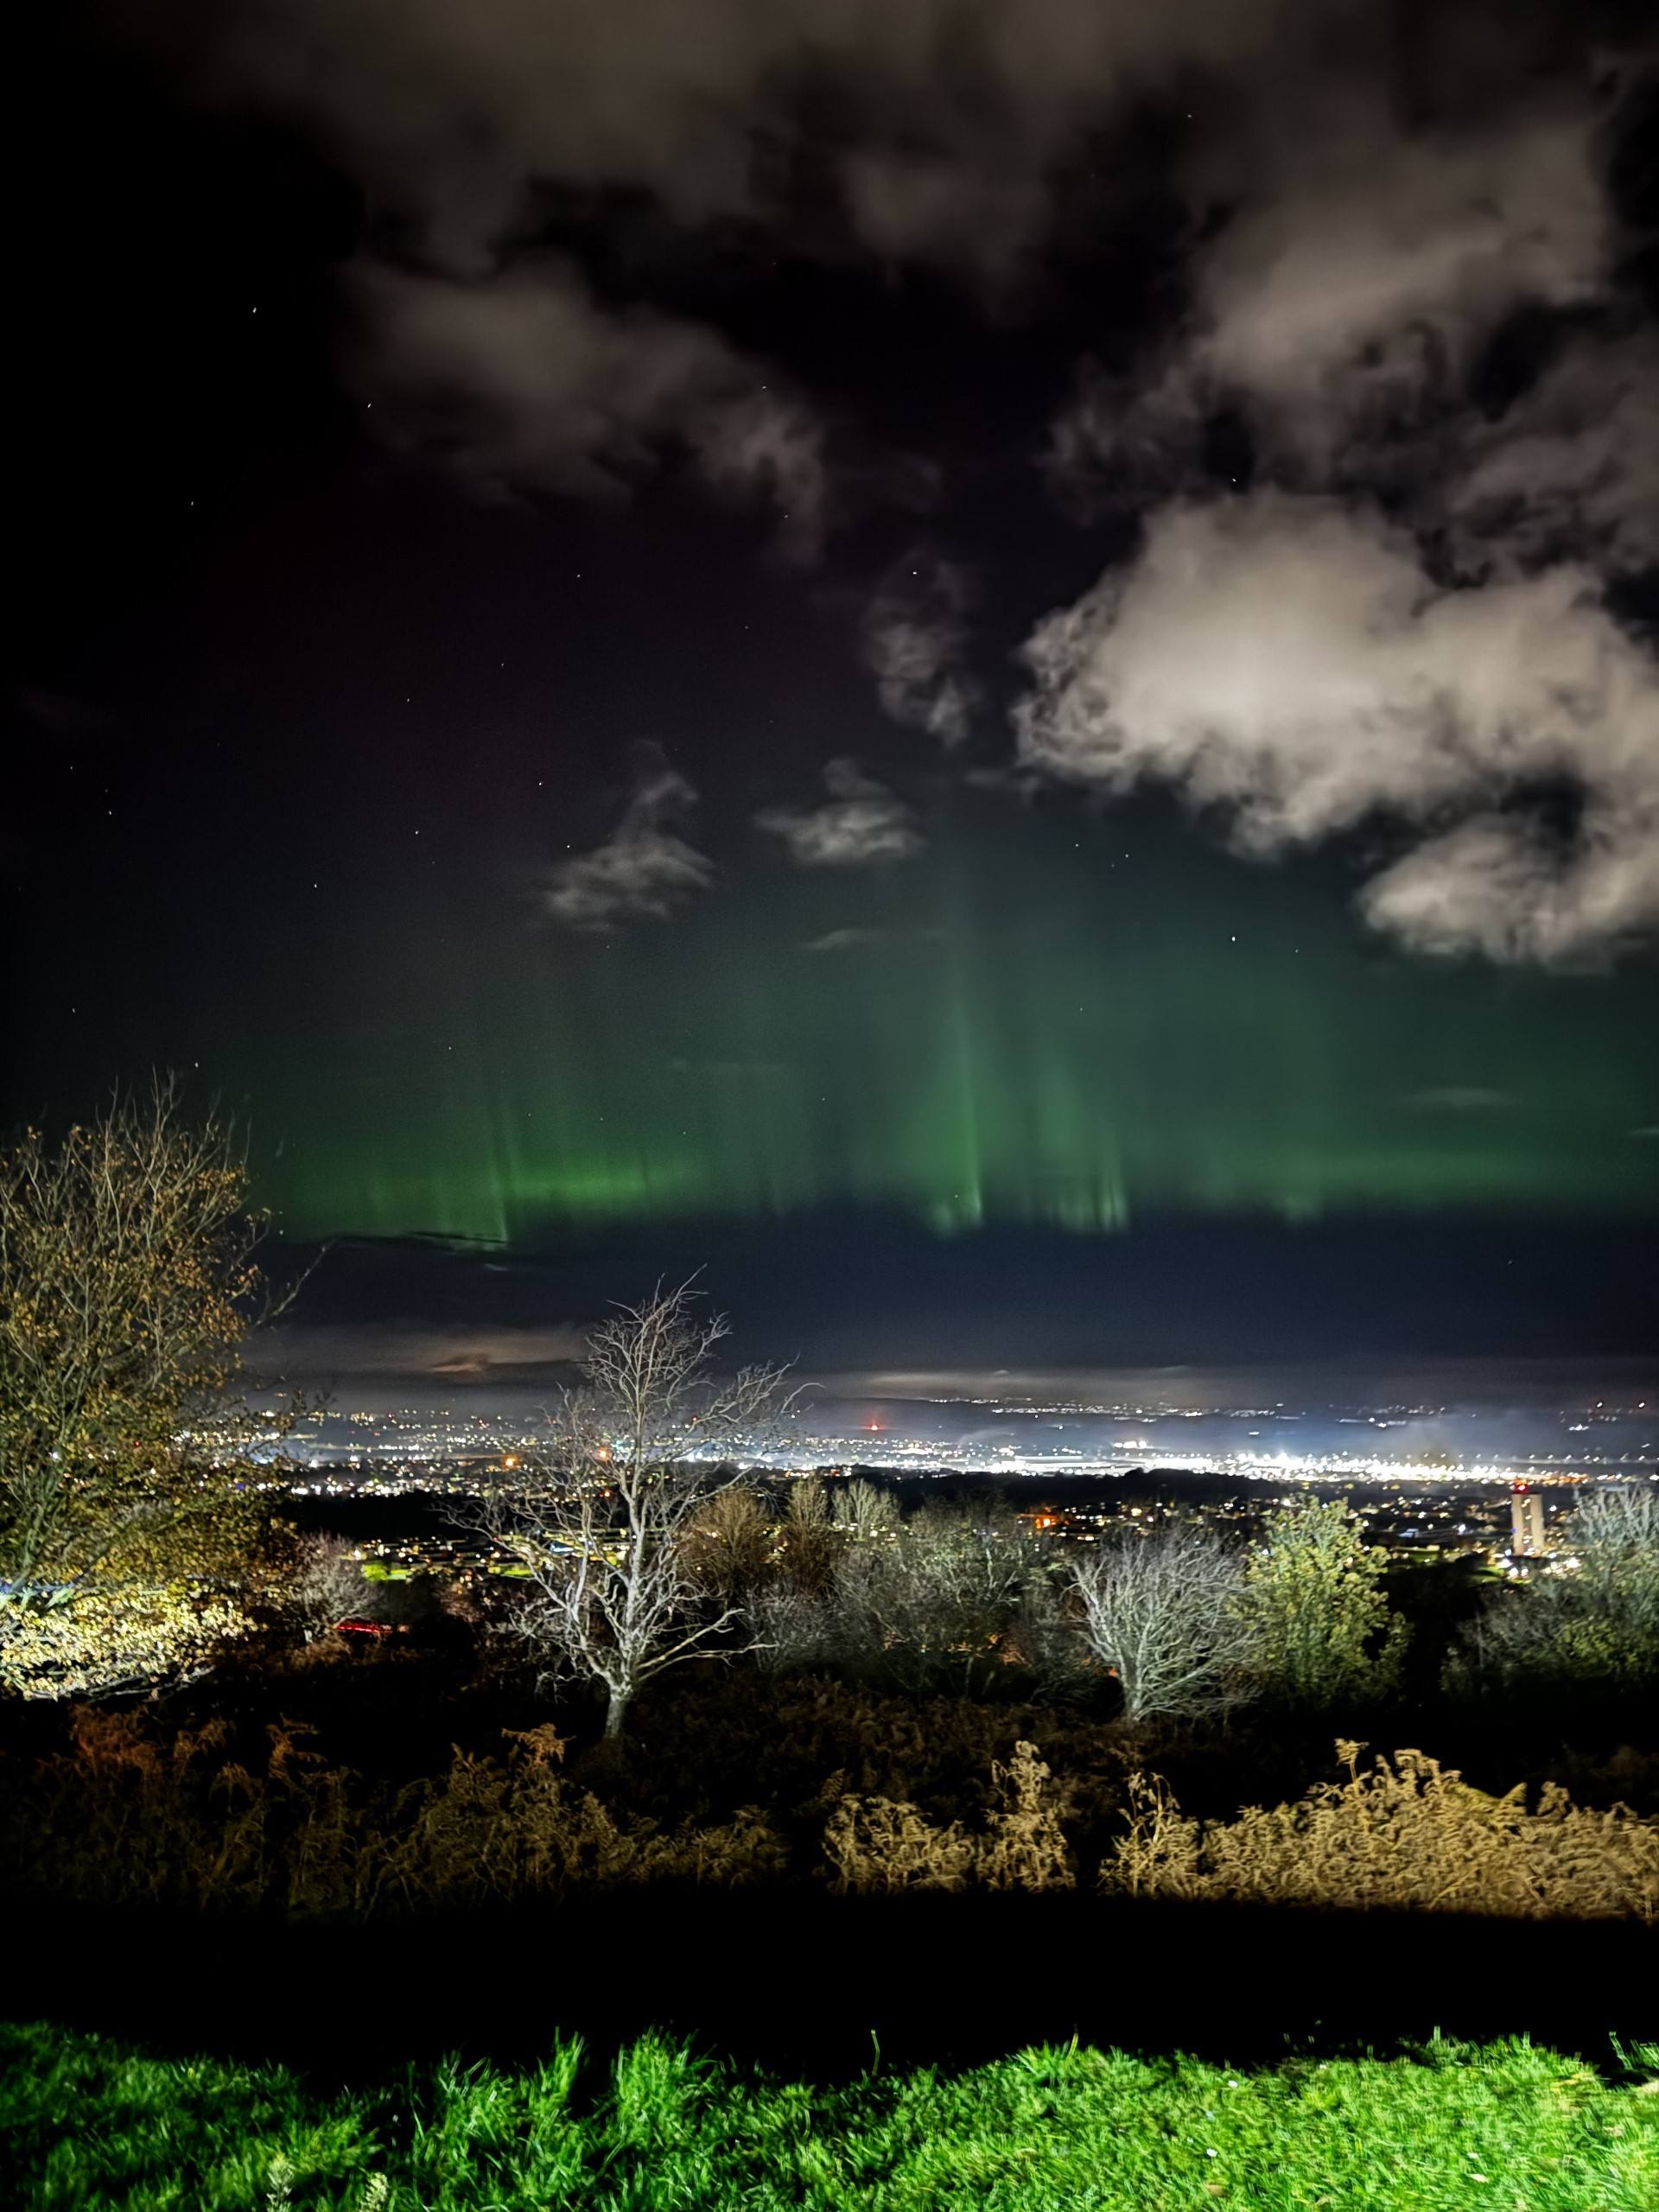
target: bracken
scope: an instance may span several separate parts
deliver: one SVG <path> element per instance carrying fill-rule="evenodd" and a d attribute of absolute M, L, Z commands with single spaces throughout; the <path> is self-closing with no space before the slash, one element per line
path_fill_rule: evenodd
<path fill-rule="evenodd" d="M 1421 1751 L 1403 1750 L 1361 1770 L 1359 1744 L 1339 1740 L 1337 1750 L 1346 1779 L 1316 1786 L 1301 1799 L 1272 1808 L 1248 1808 L 1236 1821 L 1203 1824 L 1185 1817 L 1161 1777 L 1137 1776 L 1131 1786 L 1128 1830 L 1100 1872 L 1103 1888 L 1136 1896 L 1214 1898 L 1344 1908 L 1458 1911 L 1531 1918 L 1631 1917 L 1650 1924 L 1659 1918 L 1659 1823 L 1645 1821 L 1622 1805 L 1601 1811 L 1575 1806 L 1560 1785 L 1547 1784 L 1534 1811 L 1528 1809 L 1522 1788 L 1499 1797 L 1478 1790 Z"/>

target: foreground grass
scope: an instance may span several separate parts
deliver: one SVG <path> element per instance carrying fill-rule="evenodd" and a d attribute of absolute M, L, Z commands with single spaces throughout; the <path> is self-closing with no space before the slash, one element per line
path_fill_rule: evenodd
<path fill-rule="evenodd" d="M 838 2089 L 740 2075 L 647 2037 L 604 2067 L 564 2040 L 539 2067 L 518 2073 L 453 2065 L 413 2071 L 399 2089 L 320 2098 L 280 2069 L 149 2058 L 102 2039 L 35 2025 L 0 2029 L 0 2197 L 17 2212 L 308 2212 L 321 2206 L 368 2212 L 666 2212 L 699 2207 L 912 2212 L 935 2206 L 1020 2212 L 1057 2207 L 1146 2212 L 1216 2207 L 1225 2212 L 1653 2212 L 1659 2201 L 1659 2048 L 1643 2048 L 1620 2082 L 1526 2043 L 1433 2046 L 1410 2057 L 1296 2061 L 1252 2073 L 1069 2047 L 1033 2050 L 965 2075 L 880 2072 Z"/>

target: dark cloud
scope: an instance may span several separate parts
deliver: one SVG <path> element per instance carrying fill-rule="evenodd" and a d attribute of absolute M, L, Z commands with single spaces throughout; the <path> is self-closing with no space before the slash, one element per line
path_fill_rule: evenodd
<path fill-rule="evenodd" d="M 119 719 L 90 700 L 41 687 L 25 686 L 14 696 L 13 705 L 25 724 L 54 738 L 82 741 L 108 739 L 124 734 Z"/>
<path fill-rule="evenodd" d="M 231 0 L 205 37 L 194 17 L 179 41 L 218 98 L 258 103 L 320 128 L 381 199 L 421 223 L 428 246 L 457 266 L 483 267 L 548 184 L 648 192 L 677 224 L 698 228 L 721 219 L 772 225 L 796 213 L 790 189 L 804 151 L 826 167 L 822 118 L 834 118 L 827 167 L 849 222 L 877 254 L 984 265 L 1017 251 L 1046 220 L 1049 171 L 1099 121 L 1190 70 L 1263 59 L 1319 21 L 1313 0 L 1135 0 L 1109 8 L 1074 0 L 888 0 L 879 7 L 835 0 L 702 0 L 687 8 L 657 0 Z"/>
<path fill-rule="evenodd" d="M 1491 35 L 1497 10 L 1446 10 L 1440 35 L 1383 6 L 1344 10 L 1353 38 L 1300 41 L 1277 72 L 1242 82 L 1224 110 L 1205 109 L 1175 160 L 1173 181 L 1191 222 L 1177 311 L 1128 366 L 1085 368 L 1075 398 L 1056 420 L 1051 460 L 1059 485 L 1071 492 L 1149 481 L 1155 492 L 1194 467 L 1206 422 L 1230 409 L 1247 423 L 1256 467 L 1306 489 L 1381 465 L 1402 435 L 1465 405 L 1484 349 L 1517 310 L 1567 318 L 1603 302 L 1617 276 L 1621 228 L 1606 186 L 1608 124 L 1621 80 L 1596 75 L 1589 55 L 1542 27 L 1517 23 L 1508 46 Z M 1474 71 L 1455 49 L 1459 34 L 1472 44 Z"/>
<path fill-rule="evenodd" d="M 1580 334 L 1546 372 L 1497 418 L 1471 429 L 1446 493 L 1458 556 L 1469 568 L 1497 558 L 1523 567 L 1578 552 L 1610 574 L 1643 570 L 1659 563 L 1659 343 L 1650 329 L 1624 334 Z"/>
<path fill-rule="evenodd" d="M 1352 435 L 1414 404 L 1421 385 L 1465 378 L 1478 346 L 1519 302 L 1560 310 L 1594 301 L 1606 280 L 1610 226 L 1593 152 L 1594 111 L 1586 98 L 1554 112 L 1511 118 L 1489 131 L 1431 130 L 1409 136 L 1394 110 L 1370 98 L 1358 104 L 1342 99 L 1306 119 L 1195 264 L 1196 322 L 1186 370 L 1217 390 L 1248 396 L 1270 422 L 1272 436 L 1302 454 L 1312 470 L 1327 471 Z"/>
<path fill-rule="evenodd" d="M 686 8 L 652 0 L 227 0 L 204 16 L 190 0 L 167 0 L 125 35 L 166 48 L 205 100 L 279 118 L 313 134 L 361 192 L 374 253 L 351 273 L 365 396 L 396 434 L 446 448 L 482 486 L 613 492 L 667 443 L 684 448 L 708 483 L 772 499 L 791 553 L 812 552 L 823 523 L 822 424 L 770 370 L 651 296 L 651 272 L 626 253 L 609 266 L 629 304 L 599 296 L 541 245 L 550 204 L 589 208 L 588 238 L 602 238 L 614 203 L 648 207 L 656 230 L 759 256 L 804 252 L 939 264 L 986 279 L 1031 253 L 1053 220 L 1054 172 L 1099 125 L 1192 66 L 1220 65 L 1263 51 L 1284 17 L 1281 0 L 1162 0 L 1103 10 L 1072 0 L 899 0 L 877 9 L 836 0 L 702 0 Z"/>
<path fill-rule="evenodd" d="M 543 1382 L 573 1367 L 586 1356 L 586 1330 L 575 1324 L 532 1325 L 443 1323 L 413 1319 L 287 1325 L 261 1332 L 250 1346 L 251 1370 L 266 1387 L 278 1382 L 311 1389 L 365 1381 L 405 1381 L 412 1385 L 496 1383 L 511 1384 Z"/>
<path fill-rule="evenodd" d="M 352 288 L 360 338 L 357 375 L 388 435 L 434 448 L 491 494 L 537 486 L 613 499 L 668 448 L 681 450 L 707 482 L 724 492 L 766 498 L 779 510 L 785 542 L 804 553 L 816 547 L 823 522 L 823 491 L 820 430 L 806 408 L 776 389 L 709 327 L 644 309 L 609 310 L 598 304 L 567 262 L 537 258 L 481 276 L 457 276 L 365 264 L 353 271 Z"/>
<path fill-rule="evenodd" d="M 916 548 L 892 572 L 865 612 L 861 632 L 864 657 L 876 677 L 880 703 L 895 721 L 921 728 L 949 747 L 966 739 L 979 690 L 962 666 L 969 639 L 965 617 L 970 597 L 969 581 L 963 568 Z"/>

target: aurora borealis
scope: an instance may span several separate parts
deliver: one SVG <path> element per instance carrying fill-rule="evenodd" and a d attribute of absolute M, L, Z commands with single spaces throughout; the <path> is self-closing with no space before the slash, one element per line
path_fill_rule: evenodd
<path fill-rule="evenodd" d="M 370 0 L 229 0 L 211 29 L 168 0 L 143 29 L 74 9 L 41 31 L 41 168 L 10 801 L 7 1118 L 59 1122 L 163 1068 L 237 1114 L 280 1239 L 463 1257 L 484 1304 L 513 1267 L 562 1266 L 556 1307 L 513 1324 L 572 1325 L 633 1274 L 733 1250 L 804 1343 L 862 1315 L 860 1357 L 903 1361 L 910 1279 L 926 1285 L 930 1357 L 966 1314 L 988 1358 L 1016 1322 L 1030 1360 L 1094 1298 L 1125 1315 L 1161 1268 L 1149 1357 L 1185 1357 L 1184 1287 L 1216 1286 L 1208 1357 L 1281 1345 L 1252 1306 L 1255 1274 L 1309 1256 L 1309 1312 L 1376 1263 L 1376 1287 L 1342 1322 L 1351 1349 L 1452 1255 L 1460 1307 L 1422 1319 L 1422 1342 L 1644 1346 L 1637 1247 L 1659 1217 L 1659 173 L 1652 55 L 1607 63 L 1578 12 L 1542 7 L 1535 37 L 1491 5 L 1198 8 L 903 0 L 880 12 L 706 0 L 707 38 L 658 15 L 614 45 L 591 10 L 531 28 L 514 0 L 383 10 Z M 365 1321 L 427 1295 L 376 1278 Z M 338 1259 L 334 1319 L 353 1319 L 356 1259 Z"/>
<path fill-rule="evenodd" d="M 767 871 L 671 931 L 588 940 L 507 919 L 463 964 L 419 945 L 419 912 L 350 947 L 338 1003 L 321 1005 L 315 1061 L 297 1071 L 251 1053 L 246 1081 L 260 1129 L 281 1128 L 260 1153 L 264 1186 L 296 1234 L 433 1232 L 512 1243 L 563 1226 L 675 1216 L 776 1216 L 850 1205 L 901 1210 L 949 1233 L 1000 1220 L 1109 1232 L 1141 1211 L 1268 1213 L 1293 1221 L 1382 1210 L 1659 1211 L 1659 1143 L 1637 1134 L 1659 1077 L 1659 1041 L 1642 1019 L 1646 977 L 1554 978 L 1466 965 L 1423 972 L 1367 943 L 1329 879 L 1311 884 L 1198 849 L 1179 822 L 1144 807 L 1106 823 L 1062 807 L 1014 816 L 988 798 L 955 801 L 946 856 L 870 893 Z"/>

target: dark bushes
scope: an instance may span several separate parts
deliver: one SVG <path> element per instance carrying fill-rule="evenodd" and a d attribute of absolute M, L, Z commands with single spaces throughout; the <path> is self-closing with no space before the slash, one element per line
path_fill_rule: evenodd
<path fill-rule="evenodd" d="M 80 1708 L 69 1746 L 13 1772 L 3 1833 L 7 1878 L 15 1892 L 92 1906 L 162 1905 L 327 1917 L 475 1910 L 668 1882 L 726 1889 L 794 1879 L 851 1891 L 1070 1889 L 1083 1876 L 1134 1897 L 1659 1921 L 1659 1825 L 1619 1806 L 1591 1810 L 1551 1784 L 1530 1807 L 1522 1790 L 1490 1796 L 1416 1751 L 1360 1769 L 1357 1745 L 1338 1745 L 1346 1776 L 1279 1805 L 1205 1823 L 1185 1814 L 1161 1777 L 1125 1772 L 1123 1748 L 1111 1746 L 1104 1771 L 1073 1758 L 1057 1773 L 1034 1741 L 1020 1736 L 949 1796 L 851 1787 L 847 1766 L 794 1775 L 798 1801 L 660 1818 L 566 1771 L 564 1741 L 550 1725 L 505 1732 L 490 1751 L 454 1749 L 442 1771 L 406 1781 L 378 1780 L 332 1764 L 291 1724 L 270 1726 L 258 1759 L 240 1758 L 221 1726 L 161 1736 L 137 1715 Z M 919 1746 L 908 1745 L 910 1774 L 924 1772 Z"/>

